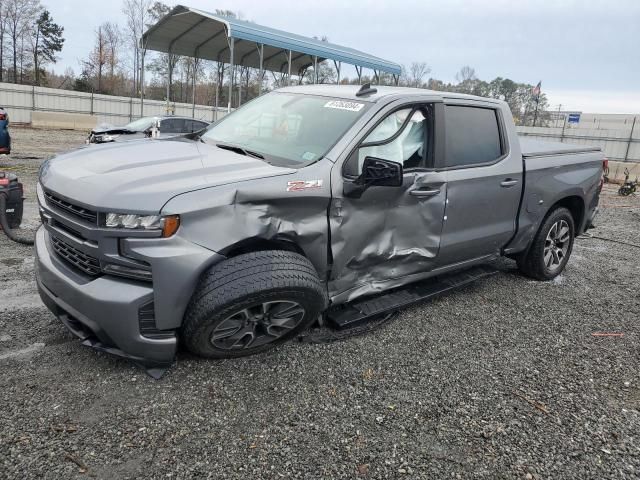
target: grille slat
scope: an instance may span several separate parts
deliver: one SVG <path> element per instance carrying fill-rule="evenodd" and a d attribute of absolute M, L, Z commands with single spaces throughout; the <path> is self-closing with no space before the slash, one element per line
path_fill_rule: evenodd
<path fill-rule="evenodd" d="M 74 204 L 66 201 L 48 192 L 45 192 L 45 198 L 50 204 L 75 216 L 93 224 L 97 224 L 97 212 Z"/>
<path fill-rule="evenodd" d="M 152 301 L 143 305 L 139 309 L 138 314 L 140 333 L 145 337 L 153 339 L 160 339 L 171 338 L 175 336 L 174 331 L 168 330 L 159 330 L 156 325 L 155 320 L 155 313 L 154 302 Z"/>
<path fill-rule="evenodd" d="M 51 245 L 58 256 L 83 272 L 91 276 L 97 276 L 101 274 L 101 269 L 99 261 L 94 257 L 84 253 L 58 238 L 54 236 L 51 236 Z"/>

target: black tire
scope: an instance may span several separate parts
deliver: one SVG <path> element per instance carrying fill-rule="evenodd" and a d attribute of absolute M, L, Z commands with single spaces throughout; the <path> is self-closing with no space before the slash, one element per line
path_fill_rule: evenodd
<path fill-rule="evenodd" d="M 547 214 L 534 238 L 532 243 L 526 254 L 518 258 L 518 268 L 525 275 L 535 279 L 544 281 L 553 279 L 563 271 L 571 255 L 575 237 L 575 226 L 573 218 L 569 210 L 565 208 L 561 207 L 553 210 Z M 545 254 L 547 247 L 557 251 L 558 245 L 552 242 L 550 248 L 548 236 L 552 235 L 551 229 L 566 224 L 569 229 L 566 249 L 558 264 L 548 265 L 548 258 Z M 559 254 L 552 254 L 551 262 L 555 262 Z M 564 250 L 564 244 L 562 244 L 562 250 Z"/>
<path fill-rule="evenodd" d="M 181 335 L 183 343 L 189 351 L 203 357 L 214 358 L 231 358 L 260 353 L 282 342 L 311 325 L 327 305 L 326 291 L 313 266 L 304 256 L 293 252 L 272 250 L 249 253 L 228 259 L 212 267 L 201 278 L 185 314 Z M 270 308 L 290 312 L 292 316 L 287 322 L 282 322 L 283 318 L 278 318 L 280 325 L 266 311 Z M 234 341 L 239 336 L 238 344 L 233 346 L 225 345 Z M 257 319 L 261 312 L 265 312 L 261 320 Z M 232 335 L 218 337 L 233 331 Z M 244 326 L 233 329 L 244 322 Z"/>

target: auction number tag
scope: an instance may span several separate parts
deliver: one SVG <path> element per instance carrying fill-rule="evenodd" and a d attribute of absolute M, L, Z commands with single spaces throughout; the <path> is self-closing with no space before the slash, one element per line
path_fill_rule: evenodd
<path fill-rule="evenodd" d="M 354 102 L 341 100 L 333 100 L 328 102 L 323 106 L 326 108 L 330 108 L 358 112 L 364 107 L 363 103 Z"/>

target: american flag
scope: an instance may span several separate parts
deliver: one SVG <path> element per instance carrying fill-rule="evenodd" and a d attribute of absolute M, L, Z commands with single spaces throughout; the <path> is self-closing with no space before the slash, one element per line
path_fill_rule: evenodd
<path fill-rule="evenodd" d="M 541 81 L 539 81 L 537 85 L 533 88 L 532 93 L 534 96 L 539 97 L 541 92 Z"/>

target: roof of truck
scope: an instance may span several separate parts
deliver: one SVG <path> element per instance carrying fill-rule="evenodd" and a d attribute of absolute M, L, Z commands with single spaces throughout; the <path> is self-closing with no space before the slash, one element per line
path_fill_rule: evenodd
<path fill-rule="evenodd" d="M 439 91 L 417 88 L 389 86 L 371 86 L 378 91 L 373 94 L 362 96 L 356 96 L 361 87 L 360 85 L 347 85 L 322 84 L 318 85 L 309 85 L 285 87 L 277 90 L 281 92 L 302 93 L 313 95 L 325 96 L 342 98 L 362 102 L 377 102 L 390 96 L 432 96 L 437 99 L 463 99 L 497 103 L 502 103 L 502 100 L 459 93 Z"/>

